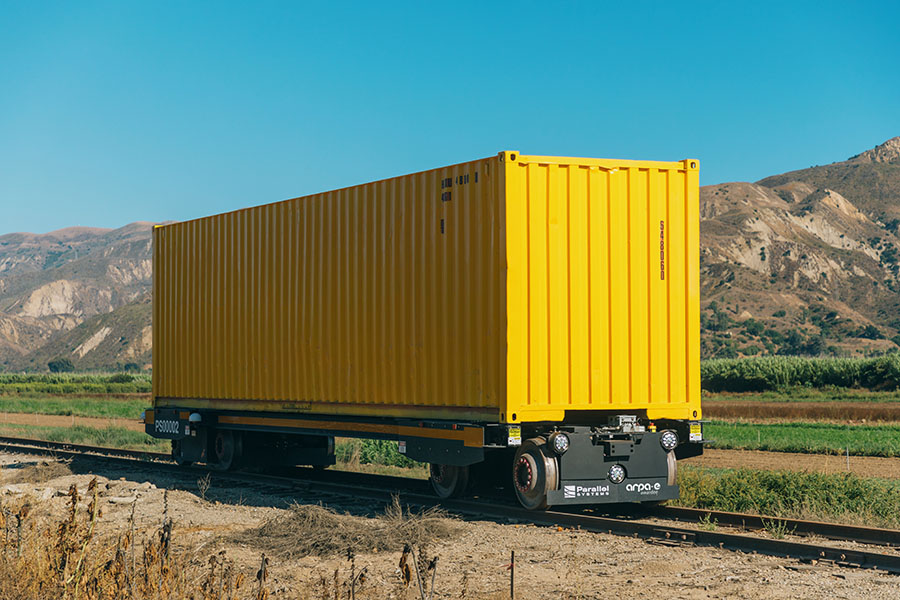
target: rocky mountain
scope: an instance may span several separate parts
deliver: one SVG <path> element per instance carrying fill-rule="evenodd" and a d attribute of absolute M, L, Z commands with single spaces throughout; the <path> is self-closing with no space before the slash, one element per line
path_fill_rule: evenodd
<path fill-rule="evenodd" d="M 755 183 L 736 182 L 702 187 L 701 194 L 701 267 L 703 356 L 734 356 L 767 353 L 858 355 L 890 351 L 900 344 L 900 180 L 900 136 L 844 161 L 768 177 Z"/>
<path fill-rule="evenodd" d="M 149 297 L 152 273 L 151 260 L 151 222 L 137 222 L 115 230 L 75 227 L 43 234 L 16 233 L 0 236 L 0 370 L 45 369 L 48 359 L 67 355 L 79 368 L 102 368 L 125 362 L 147 365 L 150 358 L 149 326 L 150 322 Z"/>
<path fill-rule="evenodd" d="M 861 355 L 888 352 L 900 346 L 900 136 L 843 161 L 768 177 L 755 183 L 737 182 L 706 186 L 701 189 L 701 232 L 702 352 L 704 357 L 767 354 Z M 139 222 L 118 229 L 70 228 L 41 235 L 17 233 L 0 236 L 0 370 L 45 370 L 51 359 L 67 356 L 79 369 L 106 369 L 131 363 L 149 368 L 152 342 L 150 295 L 151 277 L 151 223 Z"/>

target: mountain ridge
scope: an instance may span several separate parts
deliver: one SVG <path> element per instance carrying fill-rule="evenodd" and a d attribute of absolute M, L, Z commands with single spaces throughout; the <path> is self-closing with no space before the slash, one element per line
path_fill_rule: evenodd
<path fill-rule="evenodd" d="M 151 234 L 153 223 L 140 221 L 116 229 L 83 227 L 70 227 L 43 234 L 15 233 L 0 236 L 0 368 L 7 370 L 46 370 L 47 352 L 58 346 L 58 352 L 72 354 L 76 349 L 66 347 L 65 342 L 70 333 L 126 306 L 142 303 L 149 293 L 152 279 Z M 81 368 L 110 368 L 120 361 L 115 352 L 95 352 L 73 357 L 73 362 Z M 138 364 L 150 365 L 150 348 L 127 358 Z M 144 329 L 129 325 L 120 337 L 139 337 Z M 94 360 L 102 355 L 103 361 Z"/>
<path fill-rule="evenodd" d="M 705 186 L 701 190 L 701 302 L 703 321 L 702 350 L 705 357 L 752 355 L 762 353 L 848 355 L 871 354 L 895 350 L 900 342 L 900 263 L 900 136 L 839 162 L 769 176 L 754 183 L 736 182 Z"/>

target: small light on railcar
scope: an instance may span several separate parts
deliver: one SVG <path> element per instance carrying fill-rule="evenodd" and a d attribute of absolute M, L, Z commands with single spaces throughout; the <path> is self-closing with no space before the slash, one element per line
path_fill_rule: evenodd
<path fill-rule="evenodd" d="M 668 452 L 674 450 L 677 446 L 679 441 L 678 436 L 676 432 L 672 430 L 667 430 L 662 432 L 660 436 L 660 443 L 663 449 Z"/>
<path fill-rule="evenodd" d="M 616 464 L 611 466 L 608 472 L 608 478 L 612 483 L 617 484 L 623 482 L 626 476 L 626 472 L 624 467 L 620 464 Z"/>
<path fill-rule="evenodd" d="M 141 414 L 140 418 L 142 423 L 146 423 L 146 411 L 142 411 Z"/>
<path fill-rule="evenodd" d="M 556 432 L 550 435 L 549 440 L 550 446 L 557 455 L 562 455 L 569 449 L 570 443 L 570 438 L 564 433 L 560 432 Z"/>
<path fill-rule="evenodd" d="M 189 417 L 189 422 L 193 424 L 194 423 L 198 423 L 202 422 L 202 418 L 201 414 L 197 413 L 191 413 Z"/>

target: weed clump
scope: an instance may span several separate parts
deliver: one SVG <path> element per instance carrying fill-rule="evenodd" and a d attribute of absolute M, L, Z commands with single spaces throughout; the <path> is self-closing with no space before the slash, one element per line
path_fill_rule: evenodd
<path fill-rule="evenodd" d="M 347 552 L 348 548 L 356 552 L 387 551 L 398 551 L 406 546 L 426 547 L 438 540 L 448 538 L 458 530 L 460 524 L 437 507 L 415 512 L 403 507 L 396 496 L 382 514 L 375 519 L 340 513 L 320 505 L 293 505 L 288 512 L 265 522 L 261 526 L 238 535 L 236 541 L 250 545 L 283 558 L 292 558 L 310 555 L 321 556 L 332 556 Z"/>
<path fill-rule="evenodd" d="M 169 518 L 167 504 L 160 527 L 138 542 L 133 510 L 128 529 L 118 535 L 101 535 L 100 527 L 102 515 L 97 478 L 93 478 L 89 484 L 83 497 L 74 483 L 68 491 L 67 508 L 59 523 L 35 518 L 35 512 L 44 512 L 41 506 L 7 503 L 0 508 L 0 600 L 43 600 L 51 598 L 98 600 L 196 597 L 199 561 L 195 553 L 187 550 L 175 552 L 172 546 L 173 521 Z M 203 595 L 205 599 L 231 600 L 241 581 L 230 562 L 218 557 L 206 579 L 215 583 L 199 590 L 215 592 Z"/>

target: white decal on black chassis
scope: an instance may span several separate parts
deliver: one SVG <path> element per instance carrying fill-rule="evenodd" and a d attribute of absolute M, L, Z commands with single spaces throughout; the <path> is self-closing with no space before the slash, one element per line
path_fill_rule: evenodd
<path fill-rule="evenodd" d="M 564 498 L 569 499 L 569 498 L 608 496 L 610 492 L 610 486 L 608 485 L 585 486 L 575 485 L 563 485 Z"/>
<path fill-rule="evenodd" d="M 636 492 L 642 495 L 657 495 L 661 488 L 661 484 L 657 482 L 652 484 L 648 483 L 630 483 L 626 485 L 626 491 L 631 492 Z"/>

